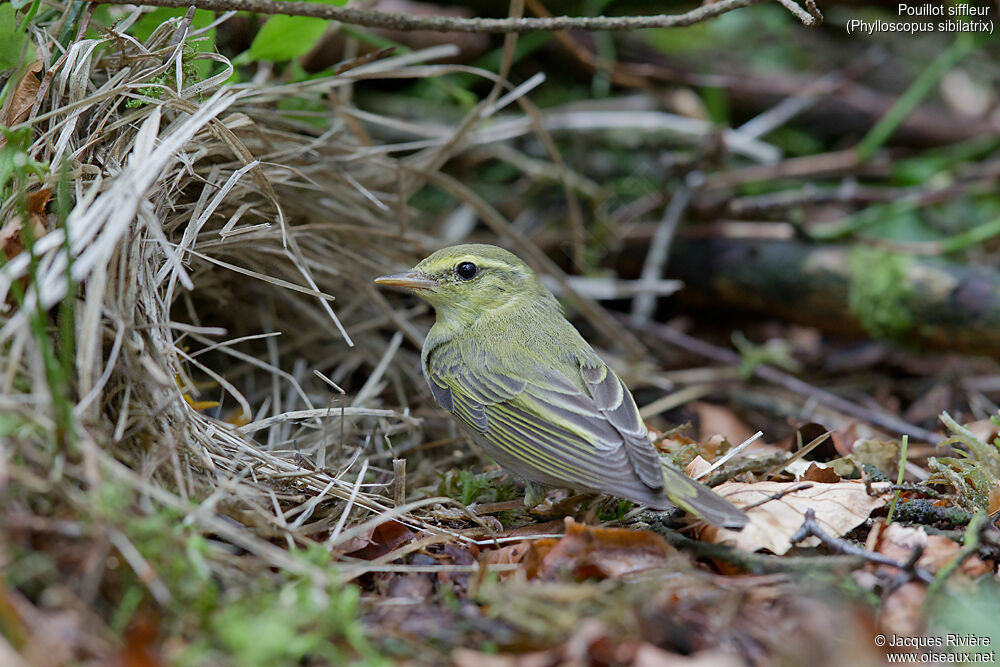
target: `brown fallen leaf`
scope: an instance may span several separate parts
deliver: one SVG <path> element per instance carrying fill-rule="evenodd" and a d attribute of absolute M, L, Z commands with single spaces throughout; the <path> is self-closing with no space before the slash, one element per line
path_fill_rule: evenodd
<path fill-rule="evenodd" d="M 42 81 L 38 77 L 44 68 L 42 60 L 37 60 L 28 65 L 24 73 L 18 81 L 4 107 L 2 115 L 4 125 L 8 127 L 22 123 L 27 120 Z M 6 144 L 6 137 L 0 136 L 0 149 Z"/>
<path fill-rule="evenodd" d="M 529 578 L 545 578 L 568 572 L 578 579 L 620 577 L 627 574 L 662 566 L 675 551 L 662 537 L 651 531 L 641 531 L 618 528 L 593 527 L 576 523 L 572 518 L 566 517 L 566 534 L 559 539 L 540 540 L 532 544 L 523 561 Z"/>
<path fill-rule="evenodd" d="M 400 598 L 418 601 L 426 601 L 434 591 L 434 582 L 432 576 L 426 573 L 411 573 L 401 574 L 397 573 L 390 576 L 386 589 L 386 596 L 390 598 Z"/>
<path fill-rule="evenodd" d="M 987 510 L 988 514 L 993 515 L 1000 510 L 1000 482 L 990 491 L 988 498 L 988 506 Z"/>
<path fill-rule="evenodd" d="M 845 534 L 868 518 L 872 511 L 885 505 L 889 499 L 884 496 L 869 496 L 862 482 L 843 480 L 836 483 L 790 483 L 768 482 L 747 483 L 727 482 L 712 489 L 738 507 L 744 508 L 779 494 L 784 495 L 747 510 L 750 521 L 740 532 L 711 526 L 702 529 L 700 538 L 708 542 L 729 544 L 746 551 L 766 549 L 777 555 L 785 554 L 792 546 L 790 538 L 801 527 L 806 509 L 812 509 L 820 526 L 830 535 L 839 536 Z M 805 546 L 814 546 L 819 543 L 817 538 L 811 537 L 800 543 Z M 875 490 L 888 488 L 888 483 L 872 484 Z"/>
<path fill-rule="evenodd" d="M 840 456 L 837 450 L 832 430 L 822 424 L 815 422 L 806 422 L 797 426 L 795 432 L 785 440 L 778 444 L 784 449 L 791 452 L 796 452 L 802 447 L 810 445 L 817 439 L 821 439 L 819 443 L 812 448 L 809 458 L 814 460 L 823 462 L 831 460 Z"/>
<path fill-rule="evenodd" d="M 918 566 L 934 573 L 950 561 L 960 551 L 960 546 L 950 539 L 941 535 L 930 535 L 920 526 L 907 527 L 896 523 L 887 525 L 881 518 L 873 526 L 866 541 L 866 549 L 883 554 L 900 562 L 907 562 L 914 550 L 918 546 L 923 548 L 923 553 L 917 562 Z M 979 577 L 993 570 L 977 556 L 973 555 L 965 560 L 958 571 L 972 578 Z M 891 574 L 894 569 L 879 565 L 875 569 Z"/>
<path fill-rule="evenodd" d="M 802 476 L 801 481 L 805 482 L 809 481 L 827 484 L 837 483 L 842 479 L 832 468 L 822 467 L 812 462 L 809 467 Z"/>
<path fill-rule="evenodd" d="M 396 521 L 388 521 L 377 525 L 363 545 L 347 553 L 350 557 L 366 560 L 373 560 L 391 552 L 398 547 L 412 539 L 416 534 L 403 524 Z M 357 546 L 357 543 L 350 543 L 350 548 Z"/>
<path fill-rule="evenodd" d="M 984 442 L 991 442 L 1000 432 L 1000 427 L 991 419 L 983 419 L 964 425 L 975 437 Z"/>
<path fill-rule="evenodd" d="M 857 440 L 857 423 L 851 422 L 836 429 L 831 432 L 831 439 L 833 440 L 835 451 L 842 457 L 848 456 L 852 453 L 854 445 Z"/>
<path fill-rule="evenodd" d="M 520 564 L 531 549 L 531 542 L 525 541 L 495 549 L 487 550 L 481 553 L 479 561 L 488 565 L 500 564 L 507 565 Z M 514 574 L 516 570 L 502 571 L 498 573 L 500 581 Z"/>
<path fill-rule="evenodd" d="M 895 441 L 884 441 L 873 439 L 864 439 L 855 443 L 850 457 L 859 468 L 865 463 L 874 466 L 891 478 L 895 477 L 898 471 L 900 448 L 900 444 Z"/>
<path fill-rule="evenodd" d="M 159 633 L 160 619 L 155 615 L 148 613 L 138 615 L 137 619 L 126 629 L 124 638 L 125 642 L 120 658 L 120 667 L 161 667 L 165 664 L 160 654 L 158 644 L 160 640 Z"/>
<path fill-rule="evenodd" d="M 696 479 L 710 469 L 712 464 L 701 456 L 699 455 L 689 463 L 687 465 L 684 470 L 685 474 L 692 478 Z"/>
<path fill-rule="evenodd" d="M 675 429 L 667 433 L 663 433 L 653 428 L 648 428 L 648 434 L 653 443 L 654 447 L 661 451 L 671 453 L 675 452 L 687 446 L 699 446 L 698 442 L 678 431 L 682 429 Z"/>
<path fill-rule="evenodd" d="M 35 240 L 46 234 L 47 210 L 48 203 L 51 199 L 51 192 L 47 187 L 28 194 L 28 211 L 32 234 Z M 0 228 L 0 248 L 8 261 L 21 253 L 24 249 L 22 238 L 22 220 L 20 215 L 11 215 Z"/>
<path fill-rule="evenodd" d="M 938 384 L 912 402 L 901 417 L 908 422 L 916 424 L 922 422 L 935 419 L 942 412 L 949 409 L 953 402 L 953 390 L 949 384 Z"/>

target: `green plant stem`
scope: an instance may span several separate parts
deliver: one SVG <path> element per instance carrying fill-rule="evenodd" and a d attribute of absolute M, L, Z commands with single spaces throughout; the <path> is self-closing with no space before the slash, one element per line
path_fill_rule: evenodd
<path fill-rule="evenodd" d="M 37 340 L 42 354 L 47 383 L 49 387 L 57 429 L 57 438 L 61 446 L 65 447 L 75 441 L 75 432 L 73 420 L 73 410 L 69 400 L 69 379 L 49 336 L 46 325 L 47 315 L 40 293 L 36 293 L 36 297 L 33 311 L 29 315 L 30 325 Z M 32 284 L 38 286 L 38 258 L 34 251 L 34 240 L 27 209 L 25 205 L 22 227 L 22 241 L 29 256 L 29 275 Z"/>
<path fill-rule="evenodd" d="M 59 354 L 63 377 L 67 381 L 73 377 L 73 363 L 76 356 L 75 335 L 75 310 L 76 286 L 72 273 L 74 259 L 70 244 L 70 231 L 68 227 L 68 219 L 71 208 L 71 192 L 70 185 L 71 173 L 69 161 L 65 160 L 62 167 L 56 193 L 56 208 L 59 226 L 63 229 L 63 247 L 67 258 L 65 274 L 67 286 L 66 293 L 60 304 L 58 316 Z"/>
<path fill-rule="evenodd" d="M 947 72 L 960 62 L 977 47 L 977 43 L 970 33 L 960 33 L 948 47 L 937 56 L 866 135 L 857 146 L 858 157 L 863 161 L 871 157 L 878 148 L 888 141 L 902 123 Z"/>
<path fill-rule="evenodd" d="M 1000 234 L 1000 218 L 976 226 L 963 232 L 953 235 L 941 241 L 942 252 L 945 253 L 957 252 L 973 245 L 984 242 Z"/>
<path fill-rule="evenodd" d="M 29 23 L 35 16 L 40 6 L 41 0 L 35 0 L 32 4 L 21 23 L 18 27 L 18 31 L 21 32 L 25 31 Z"/>

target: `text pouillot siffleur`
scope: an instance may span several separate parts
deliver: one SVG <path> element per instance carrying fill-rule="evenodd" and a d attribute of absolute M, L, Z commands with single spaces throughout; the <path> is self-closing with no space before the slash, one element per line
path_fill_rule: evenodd
<path fill-rule="evenodd" d="M 899 3 L 897 13 L 901 16 L 955 16 L 959 17 L 966 16 L 987 16 L 990 9 L 990 5 L 976 6 L 969 4 L 963 4 L 947 6 L 939 4 L 927 3 L 916 5 L 911 5 Z"/>

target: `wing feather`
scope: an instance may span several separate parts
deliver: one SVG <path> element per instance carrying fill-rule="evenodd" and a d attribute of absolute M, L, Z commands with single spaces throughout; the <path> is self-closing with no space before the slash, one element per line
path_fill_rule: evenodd
<path fill-rule="evenodd" d="M 659 456 L 649 442 L 647 431 L 642 421 L 633 398 L 617 375 L 596 356 L 587 360 L 581 366 L 581 374 L 600 413 L 613 428 L 619 433 L 625 450 L 635 472 L 645 485 L 655 492 L 663 491 L 664 485 L 662 466 Z"/>
<path fill-rule="evenodd" d="M 487 408 L 492 427 L 486 434 L 488 439 L 511 456 L 525 461 L 525 453 L 530 453 L 530 461 L 533 466 L 538 467 L 552 477 L 579 487 L 600 488 L 609 466 L 607 461 L 602 463 L 592 456 L 585 456 L 588 446 L 586 442 L 570 434 L 552 429 L 536 417 L 516 408 L 497 405 Z"/>
<path fill-rule="evenodd" d="M 659 495 L 663 488 L 663 476 L 658 455 L 650 444 L 633 399 L 616 375 L 595 355 L 577 366 L 577 381 L 552 368 L 526 370 L 523 378 L 506 371 L 504 364 L 473 341 L 450 341 L 431 350 L 425 360 L 425 372 L 435 400 L 500 450 L 521 471 L 537 469 L 548 478 L 568 486 L 643 497 Z"/>
<path fill-rule="evenodd" d="M 429 387 L 436 402 L 448 412 L 454 412 L 454 405 L 452 391 L 447 385 L 440 384 L 438 380 L 428 376 L 427 378 Z"/>

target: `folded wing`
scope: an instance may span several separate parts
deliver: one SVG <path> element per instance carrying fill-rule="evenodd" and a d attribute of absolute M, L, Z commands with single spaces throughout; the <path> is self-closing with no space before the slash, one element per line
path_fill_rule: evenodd
<path fill-rule="evenodd" d="M 541 473 L 535 481 L 555 479 L 567 486 L 605 492 L 653 505 L 664 505 L 662 467 L 658 456 L 650 443 L 633 399 L 618 377 L 593 353 L 561 368 L 532 368 L 517 376 L 473 340 L 447 342 L 431 351 L 424 367 L 435 400 L 481 435 L 506 458 L 519 462 L 518 469 L 533 468 Z"/>

